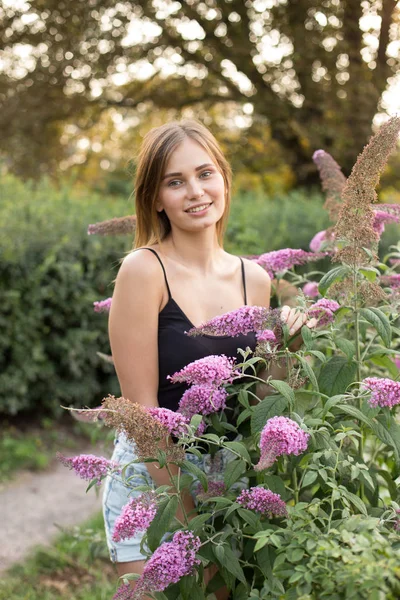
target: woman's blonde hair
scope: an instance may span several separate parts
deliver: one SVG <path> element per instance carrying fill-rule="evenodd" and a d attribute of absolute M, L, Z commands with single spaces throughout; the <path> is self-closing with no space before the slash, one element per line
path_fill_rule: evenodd
<path fill-rule="evenodd" d="M 171 226 L 165 211 L 157 212 L 156 207 L 161 181 L 168 161 L 172 153 L 185 138 L 190 138 L 200 144 L 210 156 L 223 176 L 225 189 L 225 209 L 223 215 L 216 225 L 218 242 L 222 248 L 224 234 L 228 220 L 231 197 L 231 184 L 232 174 L 230 166 L 216 140 L 210 131 L 198 121 L 189 119 L 184 119 L 180 121 L 173 121 L 152 129 L 145 135 L 139 152 L 136 173 L 135 188 L 136 228 L 134 248 L 138 248 L 156 243 L 160 244 L 171 231 Z"/>

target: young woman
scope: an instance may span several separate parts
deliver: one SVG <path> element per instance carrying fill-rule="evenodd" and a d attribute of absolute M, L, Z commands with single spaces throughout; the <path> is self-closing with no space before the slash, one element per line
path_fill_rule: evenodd
<path fill-rule="evenodd" d="M 168 123 L 152 130 L 144 138 L 138 159 L 135 192 L 137 225 L 134 250 L 123 261 L 117 277 L 109 320 L 110 343 L 122 394 L 126 398 L 149 407 L 161 406 L 177 411 L 179 401 L 186 388 L 185 384 L 173 384 L 165 378 L 194 360 L 213 354 L 222 354 L 238 358 L 237 348 L 255 348 L 256 341 L 253 333 L 236 337 L 201 336 L 193 338 L 185 335 L 185 331 L 212 318 L 245 305 L 269 306 L 271 283 L 268 274 L 257 264 L 230 254 L 223 249 L 223 238 L 231 201 L 231 169 L 210 130 L 194 120 Z M 141 535 L 117 543 L 111 540 L 115 520 L 129 499 L 127 488 L 119 480 L 108 478 L 103 500 L 106 529 L 111 558 L 117 565 L 118 575 L 142 572 L 145 556 L 140 549 Z M 127 476 L 138 476 L 138 484 L 153 480 L 157 486 L 170 483 L 168 474 L 153 463 L 133 465 Z M 119 435 L 112 460 L 126 463 L 135 458 L 134 449 Z M 287 306 L 282 309 L 282 318 L 294 333 L 305 323 L 304 316 Z M 192 496 L 182 498 L 187 511 L 194 509 Z M 176 517 L 183 519 L 179 509 Z"/>

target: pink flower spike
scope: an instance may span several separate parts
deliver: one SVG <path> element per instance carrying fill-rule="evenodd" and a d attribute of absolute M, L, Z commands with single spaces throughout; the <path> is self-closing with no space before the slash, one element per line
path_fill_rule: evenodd
<path fill-rule="evenodd" d="M 390 379 L 386 378 L 368 377 L 363 380 L 362 384 L 363 388 L 370 391 L 371 395 L 368 401 L 372 407 L 387 407 L 391 408 L 396 405 L 400 404 L 400 382 L 396 382 Z"/>
<path fill-rule="evenodd" d="M 256 334 L 256 337 L 258 342 L 267 342 L 276 343 L 277 341 L 275 333 L 272 330 L 266 329 Z"/>
<path fill-rule="evenodd" d="M 224 409 L 226 405 L 226 400 L 228 395 L 225 389 L 206 385 L 194 385 L 185 391 L 179 403 L 179 412 L 189 419 L 196 414 L 206 415 L 218 412 Z"/>
<path fill-rule="evenodd" d="M 270 517 L 282 517 L 287 516 L 287 511 L 285 502 L 281 498 L 279 494 L 274 493 L 268 489 L 258 486 L 257 487 L 253 487 L 248 490 L 243 490 L 237 499 L 237 502 L 243 506 L 243 507 L 256 512 L 267 515 Z"/>
<path fill-rule="evenodd" d="M 89 481 L 96 478 L 99 479 L 98 484 L 99 486 L 101 482 L 100 480 L 106 476 L 110 470 L 120 470 L 120 465 L 113 461 L 108 460 L 103 457 L 98 457 L 91 454 L 84 454 L 69 458 L 66 457 L 58 452 L 56 455 L 62 464 L 70 469 L 72 469 L 83 479 Z"/>
<path fill-rule="evenodd" d="M 225 486 L 224 481 L 208 481 L 208 489 L 206 493 L 200 483 L 199 483 L 195 491 L 196 499 L 197 497 L 200 501 L 204 501 L 209 498 L 223 496 L 225 491 Z"/>
<path fill-rule="evenodd" d="M 381 276 L 380 280 L 382 284 L 391 287 L 392 289 L 396 289 L 400 288 L 400 274 L 396 273 L 395 274 L 389 275 L 385 275 Z"/>
<path fill-rule="evenodd" d="M 269 468 L 276 460 L 281 455 L 299 454 L 307 449 L 309 434 L 302 430 L 296 422 L 286 417 L 278 416 L 268 420 L 261 433 L 260 446 L 260 461 L 254 468 L 259 471 Z"/>
<path fill-rule="evenodd" d="M 307 296 L 311 298 L 316 297 L 319 295 L 318 284 L 317 282 L 309 282 L 304 285 L 303 289 L 303 293 Z"/>
<path fill-rule="evenodd" d="M 375 216 L 373 227 L 376 232 L 380 235 L 384 232 L 386 223 L 395 222 L 400 222 L 400 215 L 395 214 L 386 212 L 382 210 L 374 210 Z"/>
<path fill-rule="evenodd" d="M 112 539 L 118 543 L 122 540 L 131 538 L 138 532 L 147 530 L 147 529 L 157 513 L 156 494 L 153 492 L 146 492 L 136 498 L 132 499 L 124 506 L 120 516 L 116 519 Z"/>
<path fill-rule="evenodd" d="M 318 232 L 312 239 L 309 245 L 311 251 L 314 252 L 318 252 L 320 251 L 324 241 L 326 240 L 326 230 L 321 230 L 323 231 Z"/>
<path fill-rule="evenodd" d="M 265 329 L 268 319 L 271 315 L 272 311 L 264 307 L 246 305 L 235 310 L 216 317 L 198 327 L 192 328 L 187 332 L 189 336 L 194 336 L 203 334 L 221 336 L 237 336 L 241 334 L 245 335 L 251 332 Z"/>
<path fill-rule="evenodd" d="M 328 255 L 326 252 L 308 252 L 301 249 L 294 249 L 289 248 L 285 249 L 274 251 L 260 255 L 256 261 L 261 266 L 265 269 L 272 278 L 275 276 L 275 273 L 281 273 L 292 268 L 297 265 L 302 265 L 311 261 L 315 261 Z"/>
<path fill-rule="evenodd" d="M 135 594 L 135 590 L 133 589 L 129 583 L 120 586 L 114 596 L 112 600 L 133 600 L 136 598 Z"/>
<path fill-rule="evenodd" d="M 183 437 L 187 431 L 187 425 L 189 424 L 189 420 L 181 414 L 165 408 L 157 407 L 153 407 L 147 409 L 150 414 L 155 418 L 164 426 L 168 429 L 171 434 L 177 437 Z"/>
<path fill-rule="evenodd" d="M 168 586 L 179 581 L 182 577 L 192 574 L 196 565 L 200 564 L 200 560 L 196 558 L 196 552 L 199 550 L 201 543 L 200 539 L 191 532 L 187 531 L 176 531 L 171 542 L 165 542 L 158 547 L 150 559 L 146 563 L 141 576 L 137 581 L 132 599 L 137 600 L 141 599 L 144 595 L 165 590 Z M 128 595 L 127 600 L 132 600 Z"/>
<path fill-rule="evenodd" d="M 335 301 L 324 298 L 322 298 L 310 307 L 308 311 L 308 318 L 316 318 L 318 321 L 318 326 L 323 326 L 328 324 L 334 321 L 334 314 L 341 306 Z"/>
<path fill-rule="evenodd" d="M 93 302 L 94 310 L 94 311 L 99 313 L 104 312 L 109 312 L 111 305 L 112 301 L 112 297 L 110 297 L 106 299 L 101 301 L 95 302 Z"/>
<path fill-rule="evenodd" d="M 235 377 L 239 375 L 238 371 L 234 369 L 235 360 L 224 355 L 210 355 L 190 363 L 185 367 L 171 376 L 166 376 L 172 383 L 181 382 L 185 382 L 189 384 L 202 385 L 210 385 L 219 386 L 225 383 L 231 383 Z"/>

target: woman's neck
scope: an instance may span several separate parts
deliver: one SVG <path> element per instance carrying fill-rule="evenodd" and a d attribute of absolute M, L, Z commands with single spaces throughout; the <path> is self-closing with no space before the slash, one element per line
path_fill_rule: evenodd
<path fill-rule="evenodd" d="M 225 252 L 218 242 L 217 236 L 203 235 L 183 234 L 181 233 L 177 235 L 170 235 L 161 245 L 161 251 L 170 259 L 175 261 L 193 271 L 206 275 L 216 271 L 218 265 L 225 256 Z M 205 231 L 204 234 L 209 233 Z"/>

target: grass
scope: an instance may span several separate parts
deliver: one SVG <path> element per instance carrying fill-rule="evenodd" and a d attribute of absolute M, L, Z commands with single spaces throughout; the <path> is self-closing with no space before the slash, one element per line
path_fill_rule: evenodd
<path fill-rule="evenodd" d="M 0 600 L 110 600 L 115 592 L 117 585 L 117 577 L 115 570 L 108 557 L 105 540 L 102 515 L 98 514 L 82 526 L 63 532 L 50 548 L 39 548 L 24 562 L 13 567 L 2 576 L 0 583 Z"/>
<path fill-rule="evenodd" d="M 19 419 L 15 424 L 11 422 L 2 424 L 0 431 L 0 484 L 8 481 L 17 475 L 20 470 L 42 471 L 49 467 L 54 458 L 57 451 L 74 453 L 78 449 L 85 445 L 89 446 L 98 442 L 106 440 L 113 436 L 113 432 L 100 424 L 90 424 L 73 421 L 69 415 L 61 421 L 45 418 L 35 424 L 29 423 L 23 424 Z"/>

